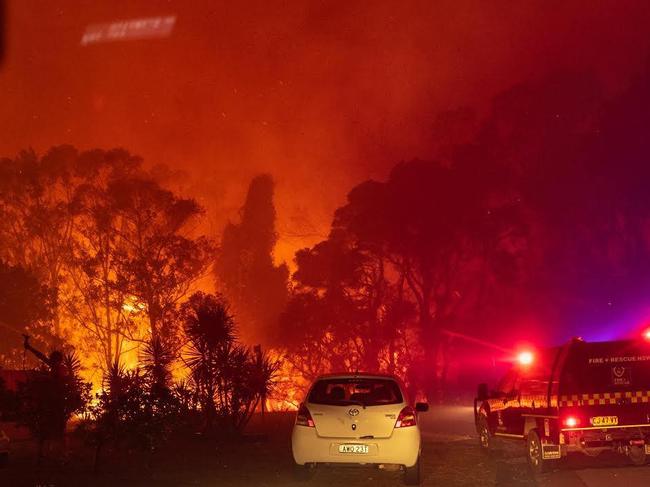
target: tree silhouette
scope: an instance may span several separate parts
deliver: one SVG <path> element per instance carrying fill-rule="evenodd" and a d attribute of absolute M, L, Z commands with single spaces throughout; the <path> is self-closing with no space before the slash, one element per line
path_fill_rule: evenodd
<path fill-rule="evenodd" d="M 154 342 L 158 339 L 169 340 L 174 338 L 175 311 L 181 299 L 185 297 L 196 280 L 203 276 L 212 260 L 214 248 L 211 242 L 205 237 L 192 237 L 189 232 L 190 225 L 203 211 L 195 200 L 178 197 L 151 179 L 136 177 L 112 181 L 107 190 L 116 214 L 120 219 L 120 225 L 115 229 L 123 243 L 117 255 L 120 278 L 119 286 L 141 303 L 149 322 L 149 331 Z"/>
<path fill-rule="evenodd" d="M 141 159 L 122 149 L 79 151 L 69 145 L 51 148 L 42 158 L 32 151 L 23 151 L 16 158 L 0 160 L 0 252 L 9 264 L 22 266 L 57 293 L 53 311 L 51 332 L 59 338 L 68 334 L 86 355 L 92 356 L 96 365 L 106 370 L 123 356 L 126 342 L 144 342 L 147 338 L 171 340 L 176 331 L 174 314 L 180 301 L 212 262 L 213 245 L 207 238 L 194 235 L 193 223 L 203 212 L 194 200 L 180 197 L 159 185 L 143 167 Z"/>
<path fill-rule="evenodd" d="M 125 243 L 120 234 L 123 223 L 109 191 L 113 181 L 135 174 L 139 171 L 141 161 L 123 150 L 103 151 L 96 150 L 80 154 L 79 164 L 83 169 L 87 181 L 77 188 L 74 203 L 73 239 L 66 268 L 69 278 L 69 291 L 64 294 L 64 306 L 74 322 L 87 332 L 82 344 L 85 352 L 94 355 L 98 367 L 106 371 L 115 363 L 119 362 L 124 350 L 125 340 L 135 334 L 137 327 L 132 315 L 124 308 L 129 298 L 128 289 L 123 285 L 125 278 L 121 273 L 119 256 L 125 252 Z"/>
<path fill-rule="evenodd" d="M 0 253 L 6 261 L 29 269 L 42 283 L 55 290 L 60 288 L 64 280 L 65 265 L 72 237 L 72 226 L 73 216 L 71 209 L 76 187 L 84 181 L 77 172 L 78 151 L 73 147 L 65 145 L 52 148 L 40 158 L 33 150 L 21 151 L 15 159 L 0 159 Z M 55 309 L 51 316 L 53 323 L 52 335 L 59 341 L 63 338 L 59 320 L 61 314 Z"/>
<path fill-rule="evenodd" d="M 46 324 L 53 314 L 56 297 L 55 292 L 39 282 L 37 278 L 32 273 L 17 265 L 12 266 L 0 260 L 0 355 L 7 355 L 11 349 L 21 344 L 21 334 L 33 334 L 47 337 L 49 330 Z"/>
<path fill-rule="evenodd" d="M 274 333 L 273 329 L 287 299 L 288 285 L 288 270 L 285 264 L 275 266 L 273 262 L 273 254 L 277 239 L 275 227 L 276 214 L 273 202 L 274 183 L 270 175 L 260 175 L 251 180 L 245 203 L 241 210 L 239 223 L 229 223 L 224 229 L 219 253 L 215 266 L 217 288 L 222 290 L 232 304 L 241 324 L 242 339 L 246 342 L 272 342 Z"/>
<path fill-rule="evenodd" d="M 260 401 L 268 395 L 273 388 L 278 365 L 260 352 L 254 357 L 248 349 L 236 343 L 234 319 L 230 313 L 228 304 L 222 296 L 217 296 L 196 292 L 181 306 L 181 315 L 189 344 L 185 354 L 185 361 L 191 372 L 191 379 L 204 416 L 206 433 L 214 432 L 218 420 L 223 432 L 240 432 L 247 423 Z"/>
<path fill-rule="evenodd" d="M 482 168 L 472 151 L 464 151 L 457 154 L 451 167 L 434 162 L 417 160 L 399 164 L 393 169 L 386 183 L 370 181 L 359 185 L 350 192 L 347 205 L 336 211 L 332 232 L 341 231 L 352 236 L 360 247 L 367 249 L 391 264 L 399 279 L 403 278 L 417 307 L 421 338 L 426 354 L 426 369 L 432 371 L 427 387 L 432 397 L 445 379 L 445 341 L 443 331 L 455 325 L 459 310 L 474 298 L 480 260 L 485 256 L 482 246 L 488 243 L 506 253 L 507 246 L 500 247 L 503 239 L 511 239 L 514 234 L 503 231 L 504 226 L 510 226 L 512 222 L 495 218 L 504 214 L 501 209 L 511 204 L 508 198 L 496 199 L 491 197 L 500 187 L 496 168 Z"/>

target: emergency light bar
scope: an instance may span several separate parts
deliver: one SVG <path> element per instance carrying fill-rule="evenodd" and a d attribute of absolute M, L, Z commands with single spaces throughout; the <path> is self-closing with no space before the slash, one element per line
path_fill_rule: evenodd
<path fill-rule="evenodd" d="M 534 356 L 532 352 L 528 351 L 523 351 L 518 354 L 517 359 L 520 365 L 527 366 L 532 364 L 534 360 Z"/>

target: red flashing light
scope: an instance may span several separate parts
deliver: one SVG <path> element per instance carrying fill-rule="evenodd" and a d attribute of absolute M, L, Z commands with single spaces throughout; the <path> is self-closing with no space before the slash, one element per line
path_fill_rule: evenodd
<path fill-rule="evenodd" d="M 410 406 L 406 406 L 408 407 L 403 408 L 399 415 L 395 424 L 395 428 L 401 428 L 415 426 L 416 424 L 416 414 L 414 410 Z"/>
<path fill-rule="evenodd" d="M 532 364 L 534 360 L 534 356 L 532 352 L 530 351 L 523 351 L 518 354 L 517 359 L 520 365 L 527 366 Z"/>
<path fill-rule="evenodd" d="M 647 328 L 643 333 L 642 335 L 643 337 L 646 341 L 650 341 L 650 328 Z"/>
<path fill-rule="evenodd" d="M 565 427 L 570 428 L 574 428 L 580 425 L 580 420 L 577 418 L 573 416 L 569 416 L 564 419 L 563 423 Z"/>
<path fill-rule="evenodd" d="M 296 425 L 304 426 L 309 427 L 315 427 L 315 424 L 307 407 L 303 404 L 301 404 L 296 417 Z"/>

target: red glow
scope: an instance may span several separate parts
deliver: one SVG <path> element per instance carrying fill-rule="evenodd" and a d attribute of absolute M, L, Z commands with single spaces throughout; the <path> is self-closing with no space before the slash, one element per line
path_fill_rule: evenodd
<path fill-rule="evenodd" d="M 650 341 L 650 328 L 647 328 L 643 333 L 642 335 L 645 340 Z"/>
<path fill-rule="evenodd" d="M 580 423 L 579 419 L 575 417 L 571 416 L 570 416 L 566 418 L 565 417 L 564 424 L 566 427 L 571 428 L 577 427 Z"/>
<path fill-rule="evenodd" d="M 517 360 L 521 366 L 522 365 L 527 366 L 532 364 L 534 360 L 534 354 L 530 351 L 523 351 L 518 354 L 517 359 Z"/>

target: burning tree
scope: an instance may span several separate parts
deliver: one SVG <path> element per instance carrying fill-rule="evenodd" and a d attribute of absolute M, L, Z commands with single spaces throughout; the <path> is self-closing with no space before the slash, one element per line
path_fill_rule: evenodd
<path fill-rule="evenodd" d="M 87 165 L 85 169 L 88 181 L 77 189 L 74 207 L 74 236 L 71 245 L 67 269 L 69 280 L 65 301 L 67 311 L 75 323 L 87 332 L 82 342 L 86 351 L 96 352 L 99 368 L 106 370 L 119 361 L 124 350 L 125 339 L 136 331 L 136 324 L 124 307 L 129 296 L 122 283 L 118 256 L 122 253 L 125 244 L 118 230 L 123 224 L 115 209 L 109 190 L 113 181 L 138 170 L 141 161 L 131 158 L 126 152 L 111 152 L 96 151 L 82 155 Z"/>
<path fill-rule="evenodd" d="M 50 332 L 59 337 L 66 335 L 87 355 L 93 357 L 96 366 L 107 370 L 127 352 L 148 340 L 161 335 L 169 341 L 176 332 L 174 312 L 193 284 L 206 270 L 211 261 L 212 243 L 204 237 L 195 236 L 192 222 L 203 212 L 194 200 L 182 198 L 163 188 L 144 170 L 141 159 L 121 149 L 79 152 L 69 145 L 52 149 L 40 158 L 34 152 L 24 152 L 14 159 L 4 159 L 0 165 L 3 176 L 0 186 L 0 237 L 4 257 L 10 265 L 22 265 L 57 293 L 57 298 Z"/>
<path fill-rule="evenodd" d="M 81 182 L 76 171 L 78 151 L 70 146 L 60 146 L 52 148 L 40 158 L 33 150 L 22 151 L 13 159 L 5 158 L 0 161 L 0 253 L 5 262 L 20 266 L 32 273 L 45 286 L 55 291 L 62 285 L 69 248 L 72 240 L 73 215 L 70 209 L 75 196 L 75 189 Z M 58 304 L 55 300 L 53 304 L 51 335 L 60 341 L 62 337 Z"/>
<path fill-rule="evenodd" d="M 139 177 L 113 181 L 108 189 L 115 213 L 121 219 L 116 231 L 123 243 L 116 255 L 120 278 L 120 287 L 142 304 L 148 323 L 148 331 L 153 341 L 160 339 L 169 341 L 175 338 L 175 312 L 181 299 L 186 297 L 192 285 L 205 274 L 212 260 L 213 248 L 212 242 L 202 236 L 194 238 L 190 235 L 191 224 L 203 211 L 195 200 L 178 197 L 152 180 Z"/>

